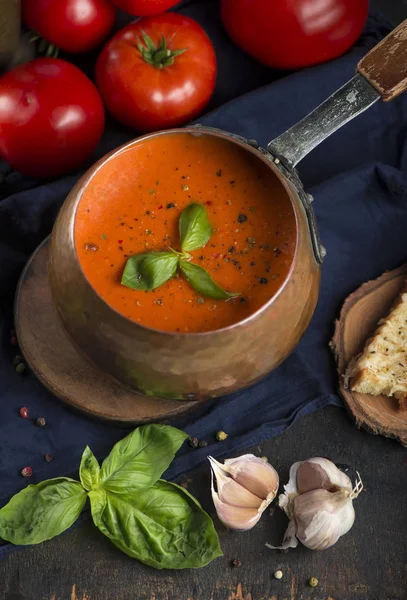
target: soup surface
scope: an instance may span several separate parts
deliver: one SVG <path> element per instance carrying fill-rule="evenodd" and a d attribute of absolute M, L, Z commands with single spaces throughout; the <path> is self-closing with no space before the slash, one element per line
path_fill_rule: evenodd
<path fill-rule="evenodd" d="M 81 266 L 91 285 L 109 305 L 130 319 L 148 327 L 164 331 L 201 332 L 218 329 L 240 321 L 256 311 L 274 295 L 284 281 L 292 262 L 296 242 L 294 213 L 282 185 L 267 166 L 246 151 L 227 141 L 210 136 L 176 133 L 143 141 L 124 151 L 108 162 L 97 172 L 88 185 L 78 206 L 75 223 L 75 244 Z M 182 210 L 192 202 L 204 204 L 213 232 L 211 239 L 203 248 L 191 252 L 193 261 L 206 269 L 219 286 L 230 292 L 239 292 L 241 296 L 226 301 L 207 298 L 197 293 L 181 274 L 152 291 L 137 291 L 121 285 L 121 278 L 128 256 L 149 251 L 168 251 L 168 246 L 180 251 L 178 224 Z"/>

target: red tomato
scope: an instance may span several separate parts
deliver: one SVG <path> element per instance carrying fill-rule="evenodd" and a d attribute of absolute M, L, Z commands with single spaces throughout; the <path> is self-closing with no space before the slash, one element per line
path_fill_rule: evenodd
<path fill-rule="evenodd" d="M 249 54 L 266 65 L 281 69 L 295 69 L 333 59 L 348 50 L 360 35 L 367 17 L 369 0 L 221 0 L 221 16 L 228 34 L 236 44 Z"/>
<path fill-rule="evenodd" d="M 207 104 L 215 87 L 216 73 L 216 58 L 212 44 L 202 28 L 192 19 L 176 13 L 167 12 L 155 17 L 147 17 L 126 26 L 109 41 L 99 56 L 96 66 L 96 82 L 108 110 L 120 121 L 140 131 L 150 131 L 179 125 L 197 116 Z"/>
<path fill-rule="evenodd" d="M 0 155 L 13 168 L 27 175 L 35 177 L 54 177 L 70 171 L 80 166 L 94 151 L 101 137 L 104 126 L 104 111 L 102 102 L 97 90 L 91 81 L 75 66 L 63 60 L 47 58 L 38 58 L 15 68 L 0 78 Z"/>
<path fill-rule="evenodd" d="M 104 41 L 115 24 L 116 10 L 109 0 L 22 0 L 22 15 L 24 23 L 51 44 L 64 51 L 72 53 L 86 52 L 96 47 Z"/>
<path fill-rule="evenodd" d="M 116 5 L 124 11 L 132 15 L 141 16 L 150 16 L 158 14 L 177 4 L 180 0 L 112 0 Z"/>

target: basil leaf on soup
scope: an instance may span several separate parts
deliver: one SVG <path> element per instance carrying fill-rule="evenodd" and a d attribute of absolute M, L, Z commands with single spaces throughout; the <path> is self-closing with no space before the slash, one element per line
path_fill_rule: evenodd
<path fill-rule="evenodd" d="M 182 252 L 189 252 L 202 247 L 208 242 L 212 234 L 212 229 L 209 223 L 207 213 L 203 205 L 196 203 L 191 203 L 183 210 L 179 220 L 179 229 L 181 246 Z"/>
<path fill-rule="evenodd" d="M 236 297 L 240 295 L 239 293 L 230 293 L 222 289 L 212 278 L 206 270 L 202 267 L 184 259 L 181 259 L 179 263 L 179 267 L 193 288 L 199 293 L 204 296 L 216 299 L 224 299 L 224 300 Z"/>
<path fill-rule="evenodd" d="M 94 522 L 101 532 L 105 535 L 124 553 L 156 569 L 179 569 L 203 567 L 217 557 L 222 556 L 219 540 L 212 521 L 208 514 L 204 512 L 199 503 L 184 488 L 159 479 L 154 485 L 133 495 L 118 495 L 107 492 L 105 505 L 97 494 L 98 490 L 89 494 Z"/>
<path fill-rule="evenodd" d="M 121 283 L 126 286 L 136 290 L 149 291 L 153 290 L 160 286 L 176 274 L 178 263 L 178 256 L 171 252 L 150 252 L 131 256 L 127 261 L 123 273 Z"/>
<path fill-rule="evenodd" d="M 30 485 L 15 495 L 0 511 L 0 537 L 16 545 L 22 545 L 37 544 L 55 537 L 70 527 L 78 518 L 86 502 L 87 494 L 79 482 L 69 478 L 62 477 L 43 481 L 36 485 Z"/>
<path fill-rule="evenodd" d="M 81 482 L 84 488 L 88 491 L 95 488 L 99 486 L 100 482 L 100 467 L 98 462 L 96 458 L 88 446 L 87 445 L 82 455 L 79 472 Z"/>
<path fill-rule="evenodd" d="M 100 485 L 107 490 L 119 494 L 132 494 L 143 488 L 153 485 L 171 463 L 176 453 L 188 435 L 172 426 L 152 424 L 151 425 L 141 426 L 116 444 L 108 456 L 102 463 Z"/>

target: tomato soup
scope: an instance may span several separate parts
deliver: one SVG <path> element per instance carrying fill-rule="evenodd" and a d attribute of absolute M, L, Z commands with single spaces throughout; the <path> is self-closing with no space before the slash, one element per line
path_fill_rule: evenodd
<path fill-rule="evenodd" d="M 129 319 L 148 327 L 169 332 L 202 332 L 219 329 L 242 320 L 256 311 L 274 295 L 282 284 L 292 263 L 296 240 L 296 226 L 294 212 L 282 185 L 269 168 L 254 156 L 231 142 L 211 136 L 174 133 L 141 141 L 105 163 L 88 183 L 78 206 L 75 222 L 75 244 L 81 267 L 89 282 L 106 303 Z M 182 275 L 178 275 L 153 291 L 134 290 L 121 285 L 121 278 L 127 259 L 133 255 L 150 251 L 180 250 L 178 224 L 182 210 L 192 202 L 199 203 L 205 207 L 214 234 L 205 246 L 192 252 L 192 261 L 206 269 L 219 286 L 229 292 L 240 293 L 238 297 L 224 301 L 201 296 Z"/>

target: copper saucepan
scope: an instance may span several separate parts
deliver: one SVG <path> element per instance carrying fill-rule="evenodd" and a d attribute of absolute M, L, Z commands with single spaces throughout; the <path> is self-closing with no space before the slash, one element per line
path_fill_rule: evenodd
<path fill-rule="evenodd" d="M 53 297 L 64 327 L 83 354 L 122 383 L 146 394 L 166 398 L 197 400 L 219 396 L 244 388 L 273 370 L 295 347 L 308 325 L 317 303 L 321 265 L 324 254 L 319 238 L 311 203 L 312 199 L 304 190 L 295 168 L 297 163 L 328 136 L 380 99 L 388 102 L 407 88 L 407 20 L 359 61 L 355 76 L 309 115 L 289 130 L 271 142 L 265 151 L 254 142 L 223 131 L 199 126 L 155 133 L 130 142 L 106 156 L 89 170 L 70 192 L 59 214 L 53 230 L 49 255 L 49 275 Z M 280 192 L 293 207 L 296 219 L 296 250 L 290 272 L 278 291 L 260 310 L 241 322 L 219 330 L 202 333 L 169 333 L 143 327 L 112 310 L 91 287 L 80 266 L 74 245 L 74 223 L 76 210 L 82 194 L 96 172 L 119 154 L 149 137 L 172 135 L 181 132 L 190 135 L 216 136 L 242 148 L 268 166 L 276 180 Z"/>

